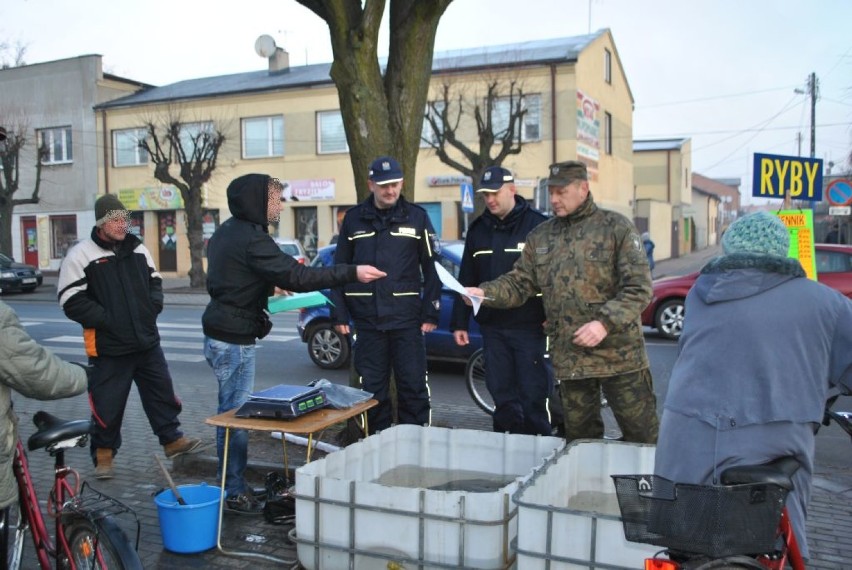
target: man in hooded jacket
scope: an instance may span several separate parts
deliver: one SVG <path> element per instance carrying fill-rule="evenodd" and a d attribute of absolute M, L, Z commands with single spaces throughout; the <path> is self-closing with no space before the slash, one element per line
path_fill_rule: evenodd
<path fill-rule="evenodd" d="M 384 273 L 369 265 L 339 265 L 322 268 L 313 268 L 300 264 L 291 256 L 281 251 L 268 232 L 268 224 L 279 220 L 283 186 L 278 180 L 264 174 L 247 174 L 234 179 L 227 188 L 228 205 L 232 216 L 215 231 L 208 244 L 208 269 L 207 288 L 211 299 L 202 317 L 205 357 L 213 369 L 219 383 L 218 412 L 222 413 L 241 406 L 254 390 L 256 339 L 261 339 L 268 334 L 272 326 L 266 310 L 269 298 L 276 288 L 299 292 L 318 290 L 358 281 L 365 283 L 384 277 Z M 247 463 L 248 435 L 245 430 L 231 430 L 225 488 L 228 496 L 225 510 L 241 514 L 259 513 L 261 508 L 243 478 Z M 224 454 L 224 428 L 217 428 L 217 453 L 221 464 Z"/>

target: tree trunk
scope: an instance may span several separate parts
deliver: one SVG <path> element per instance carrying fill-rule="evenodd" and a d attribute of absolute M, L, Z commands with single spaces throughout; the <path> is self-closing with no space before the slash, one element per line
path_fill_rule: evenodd
<path fill-rule="evenodd" d="M 203 264 L 203 220 L 201 202 L 201 188 L 184 188 L 180 188 L 184 203 L 186 224 L 190 255 L 190 268 L 189 272 L 190 286 L 194 288 L 206 288 L 206 275 Z"/>
<path fill-rule="evenodd" d="M 370 161 L 381 155 L 390 155 L 400 160 L 406 180 L 414 180 L 422 126 L 430 79 L 435 36 L 439 20 L 451 0 L 390 0 L 390 53 L 384 78 L 378 61 L 377 50 L 378 33 L 385 5 L 382 0 L 372 0 L 366 3 L 330 0 L 297 0 L 319 16 L 328 24 L 334 57 L 330 75 L 338 90 L 341 113 L 348 142 L 358 201 L 370 196 L 367 181 Z M 404 187 L 403 193 L 410 200 L 414 200 L 412 183 Z"/>

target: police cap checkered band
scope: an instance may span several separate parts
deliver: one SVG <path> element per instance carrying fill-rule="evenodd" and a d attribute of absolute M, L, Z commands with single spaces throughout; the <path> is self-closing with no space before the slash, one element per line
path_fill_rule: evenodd
<path fill-rule="evenodd" d="M 505 184 L 514 182 L 514 177 L 510 171 L 499 166 L 491 166 L 485 170 L 480 180 L 480 187 L 477 192 L 496 192 Z"/>
<path fill-rule="evenodd" d="M 586 165 L 578 161 L 571 160 L 553 164 L 549 167 L 549 175 L 547 181 L 547 186 L 565 186 L 577 180 L 588 180 L 588 175 Z"/>

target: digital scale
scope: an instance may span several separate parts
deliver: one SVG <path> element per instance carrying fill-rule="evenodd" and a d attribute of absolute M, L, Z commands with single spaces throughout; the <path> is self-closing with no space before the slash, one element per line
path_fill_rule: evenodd
<path fill-rule="evenodd" d="M 323 390 L 317 387 L 281 384 L 252 394 L 249 398 L 236 412 L 235 416 L 241 418 L 260 418 L 283 419 L 294 418 L 327 406 L 328 400 Z"/>

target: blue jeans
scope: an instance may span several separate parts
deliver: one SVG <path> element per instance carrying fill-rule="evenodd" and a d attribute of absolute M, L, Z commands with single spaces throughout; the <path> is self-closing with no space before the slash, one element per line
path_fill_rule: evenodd
<path fill-rule="evenodd" d="M 256 355 L 256 346 L 231 344 L 204 336 L 204 354 L 218 381 L 218 414 L 242 406 L 254 390 Z M 247 485 L 244 476 L 247 464 L 248 446 L 248 431 L 235 429 L 230 430 L 228 461 L 225 485 L 225 490 L 229 497 L 246 492 Z M 219 475 L 221 479 L 221 470 L 224 454 L 225 428 L 217 427 L 217 453 L 219 460 Z"/>

